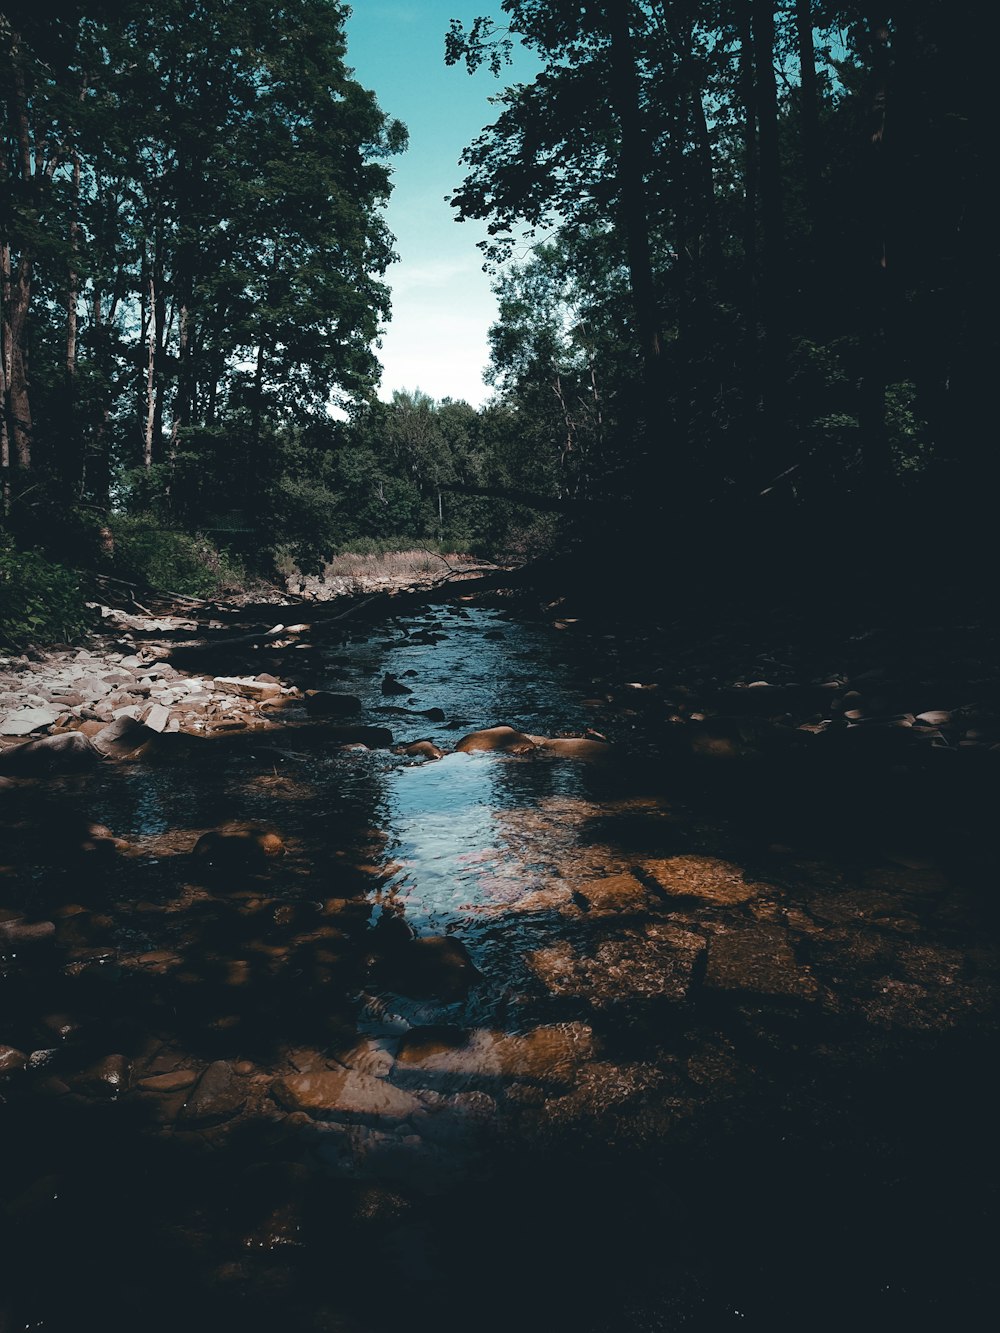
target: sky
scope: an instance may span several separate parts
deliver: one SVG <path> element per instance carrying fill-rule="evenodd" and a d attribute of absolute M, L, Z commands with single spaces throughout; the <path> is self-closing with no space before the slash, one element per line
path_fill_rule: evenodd
<path fill-rule="evenodd" d="M 393 315 L 377 354 L 384 368 L 380 396 L 388 401 L 395 389 L 420 390 L 438 400 L 449 397 L 480 405 L 490 393 L 481 376 L 488 362 L 487 332 L 496 315 L 496 305 L 476 242 L 486 236 L 486 225 L 476 222 L 455 223 L 453 211 L 444 199 L 462 183 L 461 152 L 499 112 L 488 101 L 504 87 L 484 68 L 471 77 L 462 66 L 447 67 L 444 62 L 444 35 L 453 16 L 469 25 L 477 14 L 500 9 L 486 0 L 351 0 L 353 13 L 347 23 L 347 60 L 359 82 L 375 91 L 383 111 L 407 124 L 409 150 L 392 160 L 394 190 L 385 216 L 400 258 L 385 277 L 392 290 Z M 532 78 L 531 57 L 523 53 L 503 80 Z"/>

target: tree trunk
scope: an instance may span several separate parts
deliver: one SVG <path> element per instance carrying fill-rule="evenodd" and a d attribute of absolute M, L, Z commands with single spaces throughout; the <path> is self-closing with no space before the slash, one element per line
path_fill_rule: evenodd
<path fill-rule="evenodd" d="M 785 439 L 783 403 L 784 395 L 783 377 L 785 298 L 784 265 L 784 223 L 778 131 L 778 96 L 774 61 L 775 35 L 774 9 L 771 0 L 751 0 L 750 22 L 753 48 L 759 156 L 760 216 L 762 225 L 761 270 L 758 302 L 764 339 L 761 372 L 762 416 L 758 454 L 760 463 L 769 473 L 789 463 Z"/>
<path fill-rule="evenodd" d="M 646 155 L 640 118 L 638 81 L 627 9 L 619 0 L 610 0 L 604 6 L 611 43 L 611 97 L 619 123 L 621 139 L 618 164 L 619 202 L 637 330 L 646 365 L 658 365 L 661 351 L 661 335 L 654 291 L 645 186 Z"/>
<path fill-rule="evenodd" d="M 814 42 L 812 0 L 796 0 L 795 12 L 800 80 L 800 127 L 802 164 L 810 244 L 808 259 L 811 267 L 815 265 L 818 249 L 818 231 L 820 219 L 820 170 L 821 164 L 818 84 Z"/>
<path fill-rule="evenodd" d="M 4 238 L 2 296 L 6 359 L 5 370 L 5 406 L 8 435 L 8 451 L 12 445 L 18 468 L 28 471 L 32 464 L 32 421 L 28 384 L 26 344 L 33 272 L 33 255 L 29 246 L 21 246 L 15 277 L 9 238 Z M 23 188 L 30 191 L 34 185 L 26 87 L 19 61 L 20 40 L 17 34 L 11 34 L 11 77 L 7 103 L 16 135 L 16 151 L 12 157 Z"/>
<path fill-rule="evenodd" d="M 146 471 L 150 472 L 153 462 L 153 448 L 156 405 L 155 381 L 156 339 L 156 320 L 155 316 L 156 292 L 154 278 L 151 272 L 148 281 L 148 345 L 146 379 L 146 414 L 143 463 Z"/>
<path fill-rule="evenodd" d="M 869 24 L 872 83 L 870 110 L 869 194 L 870 198 L 871 242 L 867 283 L 869 320 L 867 363 L 861 389 L 860 421 L 863 444 L 863 463 L 872 503 L 876 505 L 887 497 L 892 483 L 892 461 L 886 421 L 888 284 L 889 278 L 887 231 L 888 178 L 885 146 L 891 58 L 889 24 L 887 18 L 871 18 Z"/>
<path fill-rule="evenodd" d="M 70 221 L 70 264 L 68 278 L 66 317 L 66 373 L 71 382 L 76 374 L 78 328 L 79 275 L 77 264 L 79 249 L 79 225 L 76 214 L 80 196 L 81 174 L 80 155 L 73 153 L 72 196 L 74 213 Z"/>
<path fill-rule="evenodd" d="M 756 99 L 754 83 L 754 60 L 751 17 L 751 0 L 741 0 L 737 11 L 739 50 L 739 81 L 744 114 L 743 127 L 743 169 L 744 193 L 742 238 L 744 323 L 742 415 L 744 440 L 740 452 L 731 451 L 731 464 L 735 472 L 742 472 L 757 452 L 760 395 L 759 372 L 758 243 L 758 156 Z"/>

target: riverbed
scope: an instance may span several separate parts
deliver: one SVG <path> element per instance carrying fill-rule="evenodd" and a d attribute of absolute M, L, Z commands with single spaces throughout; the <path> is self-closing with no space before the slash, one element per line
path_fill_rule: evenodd
<path fill-rule="evenodd" d="M 6 852 L 0 904 L 11 927 L 0 967 L 0 1074 L 5 1124 L 6 1328 L 76 1329 L 88 1317 L 140 1327 L 372 1331 L 450 1326 L 567 1330 L 889 1328 L 960 1322 L 986 1289 L 989 1046 L 996 1028 L 994 918 L 981 884 L 932 859 L 854 843 L 841 857 L 792 830 L 754 834 L 649 748 L 599 691 L 605 645 L 557 622 L 466 599 L 342 631 L 319 642 L 300 685 L 358 701 L 357 723 L 391 731 L 391 744 L 347 742 L 295 694 L 259 728 L 168 734 L 138 759 L 11 785 L 0 793 Z M 464 736 L 508 726 L 526 743 L 457 749 Z"/>

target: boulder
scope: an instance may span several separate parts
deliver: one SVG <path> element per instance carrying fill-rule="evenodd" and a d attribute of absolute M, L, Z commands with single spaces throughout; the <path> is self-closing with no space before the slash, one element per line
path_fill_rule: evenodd
<path fill-rule="evenodd" d="M 115 719 L 93 737 L 92 744 L 105 757 L 117 760 L 133 760 L 146 753 L 156 740 L 158 733 L 133 717 L 126 714 Z"/>
<path fill-rule="evenodd" d="M 0 755 L 0 773 L 26 777 L 44 776 L 59 772 L 79 770 L 93 763 L 100 755 L 86 735 L 76 730 L 43 737 L 14 748 L 6 750 Z"/>

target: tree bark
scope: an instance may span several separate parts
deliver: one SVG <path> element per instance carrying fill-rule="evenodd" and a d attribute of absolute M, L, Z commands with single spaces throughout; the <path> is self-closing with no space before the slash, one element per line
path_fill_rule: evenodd
<path fill-rule="evenodd" d="M 814 41 L 812 0 L 796 0 L 795 12 L 800 81 L 800 127 L 802 163 L 809 234 L 809 266 L 815 265 L 818 250 L 818 232 L 820 220 L 820 169 L 821 163 L 819 109 L 819 92 Z"/>
<path fill-rule="evenodd" d="M 762 229 L 761 263 L 758 303 L 763 333 L 763 356 L 760 366 L 762 406 L 759 460 L 768 471 L 788 463 L 784 436 L 783 387 L 785 296 L 784 220 L 778 130 L 778 103 L 775 67 L 775 27 L 773 3 L 769 0 L 751 0 L 750 26 L 752 35 L 759 160 L 760 214 Z"/>
<path fill-rule="evenodd" d="M 81 165 L 79 155 L 74 152 L 73 157 L 72 189 L 73 213 L 69 225 L 70 248 L 66 316 L 66 375 L 71 382 L 75 376 L 77 359 L 79 283 L 79 272 L 77 266 L 79 247 L 79 224 L 76 213 L 80 197 L 81 175 Z"/>
<path fill-rule="evenodd" d="M 146 419 L 145 423 L 143 464 L 146 471 L 150 472 L 153 462 L 153 448 L 156 406 L 155 380 L 156 344 L 156 323 L 155 310 L 157 294 L 153 275 L 151 271 L 148 280 L 148 340 L 146 382 Z"/>
<path fill-rule="evenodd" d="M 886 157 L 886 135 L 891 63 L 889 22 L 884 16 L 869 19 L 868 33 L 871 55 L 870 147 L 869 158 L 871 241 L 867 280 L 869 321 L 867 364 L 862 383 L 860 418 L 863 446 L 863 463 L 872 503 L 876 505 L 887 497 L 892 481 L 892 460 L 886 420 L 888 287 L 889 276 L 887 225 L 888 199 L 888 173 Z"/>

